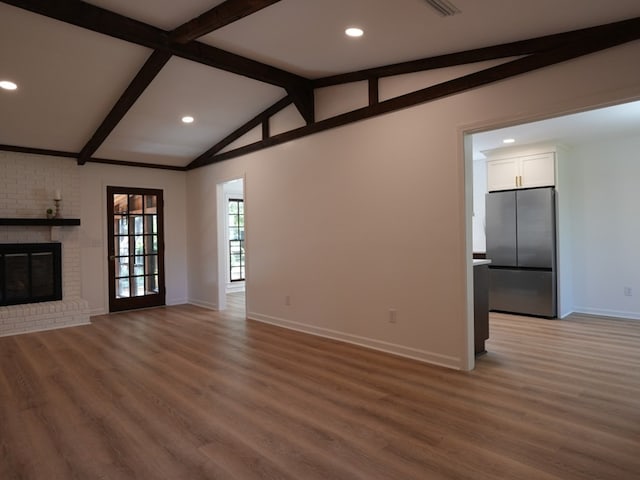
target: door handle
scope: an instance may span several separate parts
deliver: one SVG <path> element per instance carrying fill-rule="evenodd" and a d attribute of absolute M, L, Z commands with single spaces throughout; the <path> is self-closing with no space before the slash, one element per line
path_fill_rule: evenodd
<path fill-rule="evenodd" d="M 115 256 L 114 255 L 110 255 L 109 258 L 110 261 L 114 261 L 115 260 Z"/>

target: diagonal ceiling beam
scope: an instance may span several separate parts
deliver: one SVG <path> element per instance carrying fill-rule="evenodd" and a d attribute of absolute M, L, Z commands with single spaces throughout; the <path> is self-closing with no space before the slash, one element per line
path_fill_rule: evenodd
<path fill-rule="evenodd" d="M 211 148 L 192 161 L 186 168 L 189 169 L 204 165 L 220 151 L 239 138 L 254 128 L 266 121 L 271 117 L 292 103 L 293 101 L 290 96 L 286 96 L 238 128 Z"/>
<path fill-rule="evenodd" d="M 545 50 L 514 60 L 410 93 L 377 103 L 268 138 L 258 142 L 216 155 L 200 166 L 206 165 L 241 156 L 316 133 L 439 99 L 549 66 L 640 39 L 640 17 L 616 23 L 616 29 L 606 29 L 593 35 L 586 36 L 553 49 Z"/>
<path fill-rule="evenodd" d="M 167 52 L 177 56 L 256 80 L 285 88 L 308 88 L 308 80 L 302 77 L 263 63 L 198 42 L 192 41 L 182 44 L 172 42 L 169 38 L 170 33 L 150 25 L 78 0 L 0 0 L 1 2 L 90 30 L 156 50 Z"/>
<path fill-rule="evenodd" d="M 312 81 L 313 87 L 318 88 L 366 80 L 454 66 L 504 58 L 521 56 L 552 49 L 557 48 L 570 42 L 579 42 L 581 38 L 587 38 L 594 35 L 607 35 L 624 28 L 627 23 L 635 21 L 632 19 L 623 21 L 566 32 L 485 47 L 388 65 L 320 78 Z"/>
<path fill-rule="evenodd" d="M 281 0 L 227 0 L 222 3 L 175 29 L 169 36 L 171 41 L 182 44 L 198 38 L 252 14 Z"/>
<path fill-rule="evenodd" d="M 82 165 L 86 163 L 108 136 L 133 105 L 140 96 L 161 70 L 171 57 L 171 54 L 165 51 L 156 50 L 149 58 L 131 82 L 102 123 L 78 155 L 78 164 Z"/>

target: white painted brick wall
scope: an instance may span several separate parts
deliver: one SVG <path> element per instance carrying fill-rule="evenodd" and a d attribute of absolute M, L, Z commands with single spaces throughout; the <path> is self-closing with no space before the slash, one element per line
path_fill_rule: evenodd
<path fill-rule="evenodd" d="M 36 243 L 58 241 L 62 244 L 63 300 L 58 302 L 47 302 L 36 304 L 0 307 L 0 336 L 90 323 L 88 303 L 81 298 L 80 238 L 79 227 L 28 227 L 0 226 L 0 243 Z M 70 159 L 5 152 L 0 152 L 0 218 L 45 218 L 47 208 L 54 208 L 53 198 L 56 190 L 60 190 L 62 199 L 62 216 L 68 218 L 80 218 L 80 175 L 75 160 Z"/>

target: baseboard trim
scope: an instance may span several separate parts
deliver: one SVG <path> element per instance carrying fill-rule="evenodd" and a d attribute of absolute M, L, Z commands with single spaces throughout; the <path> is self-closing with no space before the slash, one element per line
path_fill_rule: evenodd
<path fill-rule="evenodd" d="M 184 298 L 171 299 L 167 299 L 165 303 L 168 306 L 183 305 L 181 304 L 189 303 L 189 301 L 187 298 L 183 297 Z"/>
<path fill-rule="evenodd" d="M 217 304 L 204 301 L 202 301 L 195 299 L 189 299 L 185 302 L 187 303 L 204 308 L 211 310 L 218 311 L 218 306 Z"/>
<path fill-rule="evenodd" d="M 247 316 L 248 319 L 322 337 L 340 341 L 412 359 L 431 364 L 458 370 L 462 370 L 462 362 L 460 358 L 436 353 L 404 346 L 366 337 L 351 334 L 275 317 L 260 314 L 251 311 Z"/>
<path fill-rule="evenodd" d="M 56 326 L 51 326 L 43 328 L 15 332 L 13 333 L 6 333 L 0 334 L 0 337 L 4 337 L 20 335 L 41 332 L 63 329 L 82 326 L 91 325 L 91 321 L 86 322 L 82 322 L 73 324 L 62 325 Z"/>
<path fill-rule="evenodd" d="M 598 316 L 610 317 L 618 319 L 636 320 L 640 320 L 640 313 L 636 312 L 624 311 L 611 310 L 605 309 L 596 309 L 584 307 L 575 307 L 573 313 L 578 314 L 582 314 Z"/>

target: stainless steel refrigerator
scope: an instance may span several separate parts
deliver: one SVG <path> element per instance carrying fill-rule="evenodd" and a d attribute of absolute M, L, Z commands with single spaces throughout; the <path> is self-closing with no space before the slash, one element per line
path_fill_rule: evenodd
<path fill-rule="evenodd" d="M 493 192 L 486 195 L 486 236 L 487 258 L 491 260 L 489 275 L 489 310 L 539 316 L 551 318 L 556 317 L 556 242 L 555 191 L 553 187 Z"/>

